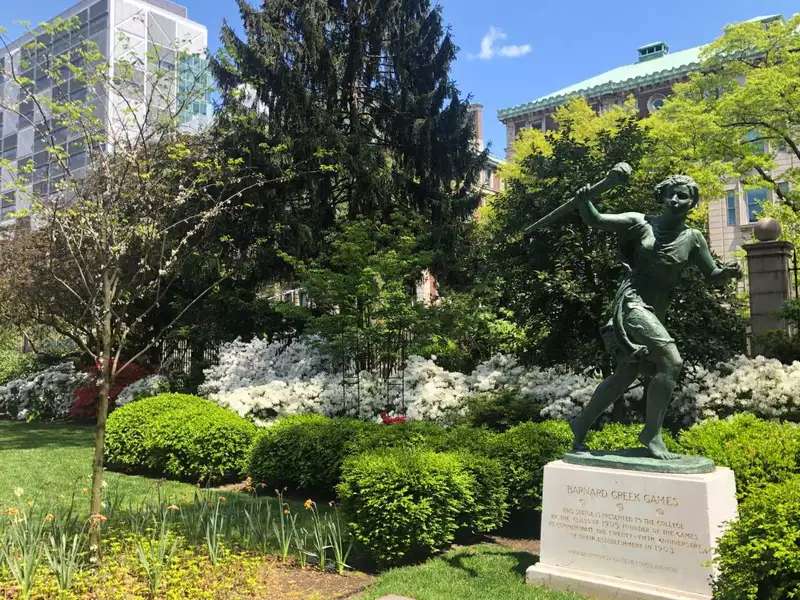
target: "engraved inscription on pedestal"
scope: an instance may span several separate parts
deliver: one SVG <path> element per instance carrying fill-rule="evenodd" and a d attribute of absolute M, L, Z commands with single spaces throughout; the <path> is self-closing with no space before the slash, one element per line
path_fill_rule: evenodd
<path fill-rule="evenodd" d="M 735 489 L 731 470 L 720 468 L 709 474 L 685 475 L 646 473 L 571 465 L 557 460 L 545 468 L 541 562 L 532 570 L 546 571 L 548 567 L 595 574 L 684 592 L 710 598 L 711 587 L 713 548 L 726 523 L 736 515 Z"/>

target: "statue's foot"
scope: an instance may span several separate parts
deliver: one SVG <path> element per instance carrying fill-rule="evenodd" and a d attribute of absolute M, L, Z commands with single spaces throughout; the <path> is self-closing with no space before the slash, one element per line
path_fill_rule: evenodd
<path fill-rule="evenodd" d="M 639 440 L 645 447 L 653 458 L 664 460 L 675 460 L 680 459 L 683 455 L 672 452 L 667 449 L 660 434 L 656 435 L 653 439 L 647 437 L 643 430 L 639 435 Z"/>
<path fill-rule="evenodd" d="M 585 437 L 586 433 L 578 429 L 575 420 L 571 420 L 569 423 L 571 429 L 573 433 L 574 439 L 572 449 L 573 452 L 588 452 L 588 448 L 585 444 Z"/>

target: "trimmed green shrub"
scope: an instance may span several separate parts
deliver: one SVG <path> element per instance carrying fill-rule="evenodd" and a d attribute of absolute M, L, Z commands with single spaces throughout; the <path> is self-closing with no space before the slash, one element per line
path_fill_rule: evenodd
<path fill-rule="evenodd" d="M 268 428 L 258 438 L 251 453 L 248 472 L 255 481 L 265 483 L 272 489 L 287 488 L 330 495 L 339 481 L 342 463 L 349 453 L 348 444 L 363 432 L 385 426 L 344 418 L 333 418 L 310 414 L 284 417 Z"/>
<path fill-rule="evenodd" d="M 125 471 L 162 475 L 166 477 L 212 484 L 238 479 L 243 476 L 257 427 L 231 411 L 202 398 L 181 394 L 163 394 L 150 398 L 146 398 L 117 409 L 109 416 L 106 434 L 106 459 L 110 467 Z"/>
<path fill-rule="evenodd" d="M 458 452 L 464 470 L 472 476 L 474 481 L 473 493 L 474 501 L 472 505 L 465 508 L 465 512 L 462 516 L 462 530 L 468 534 L 485 534 L 497 530 L 505 524 L 508 516 L 508 489 L 505 483 L 503 469 L 498 461 L 484 456 L 466 451 Z"/>
<path fill-rule="evenodd" d="M 110 414 L 106 425 L 105 456 L 106 464 L 117 470 L 133 473 L 145 471 L 145 466 L 149 452 L 147 439 L 149 439 L 151 429 L 156 417 L 174 412 L 192 404 L 193 396 L 182 394 L 164 394 L 144 399 L 134 404 L 128 405 L 115 410 Z"/>
<path fill-rule="evenodd" d="M 564 421 L 546 421 L 541 423 L 526 423 L 515 426 L 494 438 L 489 449 L 490 457 L 497 459 L 502 466 L 505 480 L 509 490 L 509 505 L 512 510 L 541 509 L 543 478 L 543 468 L 549 462 L 560 458 L 572 447 L 573 435 L 568 424 Z"/>
<path fill-rule="evenodd" d="M 447 431 L 443 426 L 427 421 L 407 421 L 407 422 L 388 425 L 379 424 L 362 429 L 347 445 L 347 455 L 356 455 L 364 452 L 385 449 L 404 448 L 408 449 L 419 448 L 437 449 L 445 445 L 445 439 Z"/>
<path fill-rule="evenodd" d="M 443 434 L 432 439 L 432 447 L 438 451 L 467 451 L 478 454 L 489 456 L 491 453 L 492 446 L 498 434 L 483 428 L 479 428 L 463 425 L 450 428 L 444 430 Z"/>
<path fill-rule="evenodd" d="M 459 528 L 468 520 L 467 513 L 474 501 L 474 477 L 464 469 L 462 459 L 455 454 L 400 448 L 365 453 L 348 458 L 343 465 L 341 483 L 336 487 L 354 539 L 365 548 L 380 566 L 393 566 L 424 559 L 436 552 L 445 549 L 452 543 Z"/>
<path fill-rule="evenodd" d="M 502 432 L 515 425 L 526 422 L 538 422 L 543 420 L 540 414 L 543 404 L 533 401 L 529 398 L 523 398 L 516 390 L 503 390 L 503 391 L 475 394 L 467 399 L 467 419 L 470 424 L 477 427 L 486 427 L 492 430 Z"/>
<path fill-rule="evenodd" d="M 743 413 L 721 420 L 710 420 L 702 422 L 682 432 L 679 438 L 680 444 L 687 452 L 711 458 L 716 464 L 729 467 L 735 472 L 737 487 L 737 495 L 741 501 L 756 488 L 769 483 L 781 482 L 799 470 L 798 459 L 800 452 L 800 428 L 793 424 L 762 420 L 749 413 Z"/>
<path fill-rule="evenodd" d="M 641 443 L 638 438 L 643 426 L 642 424 L 624 424 L 611 422 L 607 424 L 599 430 L 593 430 L 588 434 L 586 442 L 588 448 L 592 450 L 604 450 L 613 451 L 641 447 Z M 675 452 L 684 452 L 680 445 L 668 431 L 663 431 L 662 436 L 668 450 Z"/>
<path fill-rule="evenodd" d="M 719 569 L 719 575 L 714 586 L 714 598 L 720 600 L 784 600 L 800 598 L 800 476 L 795 476 L 781 483 L 768 485 L 762 489 L 752 490 L 749 497 L 739 508 L 739 517 L 719 541 L 717 562 Z"/>

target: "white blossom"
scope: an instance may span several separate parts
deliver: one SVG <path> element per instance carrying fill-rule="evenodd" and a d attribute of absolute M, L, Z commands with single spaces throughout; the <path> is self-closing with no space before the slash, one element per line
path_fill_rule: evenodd
<path fill-rule="evenodd" d="M 120 392 L 115 401 L 117 406 L 122 406 L 138 399 L 153 396 L 170 391 L 170 387 L 168 379 L 161 375 L 156 374 L 147 376 L 132 383 L 127 386 Z"/>
<path fill-rule="evenodd" d="M 54 419 L 66 417 L 73 402 L 75 389 L 87 383 L 89 379 L 87 375 L 76 370 L 72 363 L 66 362 L 48 368 L 23 378 L 12 380 L 0 386 L 0 414 L 4 413 L 14 419 L 25 420 L 32 416 L 45 419 Z"/>
<path fill-rule="evenodd" d="M 244 416 L 265 424 L 282 415 L 312 412 L 328 415 L 348 414 L 374 420 L 381 411 L 397 411 L 401 405 L 401 393 L 406 414 L 410 419 L 448 422 L 465 414 L 468 397 L 477 393 L 511 391 L 541 406 L 540 416 L 544 419 L 571 419 L 586 406 L 603 376 L 595 370 L 576 372 L 562 366 L 545 368 L 521 366 L 515 356 L 499 354 L 480 364 L 469 374 L 447 371 L 430 359 L 414 356 L 408 358 L 401 385 L 391 385 L 372 373 L 364 371 L 359 374 L 358 385 L 343 385 L 342 375 L 333 366 L 333 361 L 322 353 L 315 338 L 302 337 L 289 344 L 256 339 L 246 343 L 239 340 L 223 346 L 217 364 L 205 371 L 206 379 L 199 392 Z M 734 412 L 749 411 L 766 418 L 786 418 L 800 415 L 800 363 L 785 365 L 776 360 L 738 356 L 710 370 L 700 366 L 688 366 L 683 384 L 676 390 L 670 409 L 671 418 L 685 425 L 710 417 L 723 417 Z M 641 404 L 643 388 L 635 384 L 622 398 L 627 412 Z"/>

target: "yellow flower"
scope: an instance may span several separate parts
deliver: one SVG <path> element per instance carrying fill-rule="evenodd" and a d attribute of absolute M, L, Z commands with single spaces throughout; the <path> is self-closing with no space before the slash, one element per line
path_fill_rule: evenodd
<path fill-rule="evenodd" d="M 18 498 L 20 498 L 24 493 L 24 492 L 23 488 L 19 487 L 15 487 L 14 490 L 14 495 Z"/>
<path fill-rule="evenodd" d="M 307 510 L 311 510 L 315 505 L 314 501 L 310 499 L 307 499 L 304 503 L 304 508 Z"/>
<path fill-rule="evenodd" d="M 45 516 L 44 521 L 49 523 L 55 520 L 55 516 L 51 513 L 49 513 Z"/>
<path fill-rule="evenodd" d="M 172 511 L 178 511 L 179 509 L 178 505 L 172 504 L 167 507 L 167 510 Z"/>

